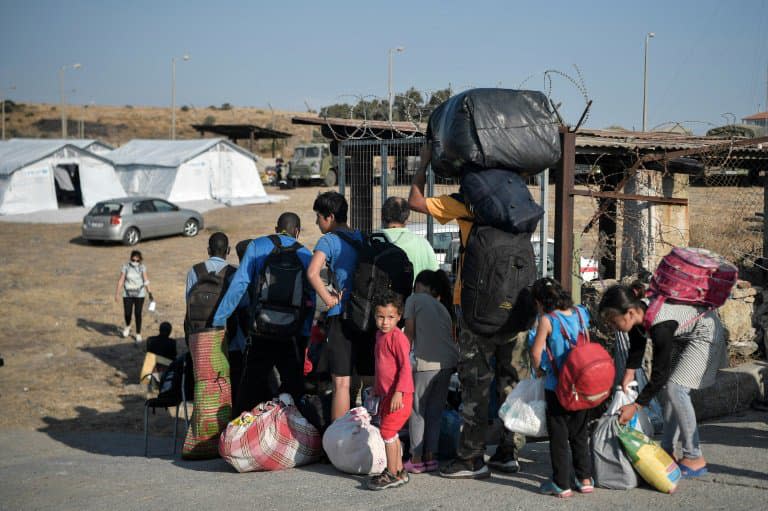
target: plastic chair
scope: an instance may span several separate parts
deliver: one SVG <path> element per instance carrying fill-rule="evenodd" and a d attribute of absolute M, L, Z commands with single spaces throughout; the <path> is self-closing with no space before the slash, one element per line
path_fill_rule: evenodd
<path fill-rule="evenodd" d="M 179 409 L 183 404 L 185 428 L 185 433 L 189 426 L 189 418 L 187 406 L 186 385 L 186 357 L 182 367 L 181 386 L 181 400 L 162 397 L 155 397 L 146 400 L 144 406 L 144 456 L 148 458 L 149 436 L 149 410 L 152 409 L 153 416 L 158 408 L 170 408 L 175 407 L 174 429 L 173 440 L 173 454 L 176 455 L 179 414 Z"/>

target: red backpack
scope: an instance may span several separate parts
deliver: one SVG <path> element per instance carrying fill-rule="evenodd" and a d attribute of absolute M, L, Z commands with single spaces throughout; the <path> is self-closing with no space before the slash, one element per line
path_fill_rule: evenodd
<path fill-rule="evenodd" d="M 663 257 L 652 277 L 647 294 L 651 299 L 643 321 L 645 329 L 649 330 L 662 305 L 668 300 L 672 302 L 706 307 L 713 309 L 720 307 L 726 302 L 738 277 L 738 269 L 719 255 L 705 249 L 696 248 L 676 247 L 670 253 Z"/>
<path fill-rule="evenodd" d="M 563 338 L 567 340 L 572 347 L 568 353 L 562 369 L 558 370 L 554 357 L 547 345 L 547 353 L 554 372 L 558 379 L 558 383 L 555 392 L 559 402 L 568 411 L 578 411 L 596 407 L 609 397 L 614 384 L 615 374 L 615 367 L 612 357 L 600 344 L 590 342 L 589 332 L 579 309 L 575 307 L 574 309 L 579 319 L 580 331 L 575 342 L 568 332 L 562 320 L 558 320 Z M 550 322 L 554 317 L 554 312 L 550 317 Z"/>

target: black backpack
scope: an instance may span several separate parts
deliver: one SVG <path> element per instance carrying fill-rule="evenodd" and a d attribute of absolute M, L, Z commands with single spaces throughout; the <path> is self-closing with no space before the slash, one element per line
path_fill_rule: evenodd
<path fill-rule="evenodd" d="M 193 268 L 198 280 L 191 288 L 187 298 L 187 310 L 185 318 L 185 333 L 190 334 L 211 327 L 216 310 L 228 287 L 230 277 L 236 270 L 229 264 L 217 272 L 208 272 L 204 263 L 198 263 Z"/>
<path fill-rule="evenodd" d="M 480 335 L 492 335 L 498 332 L 512 332 L 522 330 L 535 316 L 527 288 L 535 281 L 536 271 L 534 254 L 529 233 L 512 234 L 490 226 L 485 226 L 474 224 L 463 251 L 461 303 L 463 318 L 472 331 Z"/>
<path fill-rule="evenodd" d="M 311 309 L 311 301 L 305 268 L 298 256 L 298 250 L 304 247 L 298 241 L 290 246 L 282 246 L 280 238 L 275 234 L 268 237 L 273 245 L 273 250 L 265 259 L 260 276 L 250 289 L 251 317 L 251 332 L 257 336 L 288 339 L 301 333 L 301 328 Z"/>
<path fill-rule="evenodd" d="M 413 283 L 413 267 L 405 252 L 399 247 L 392 243 L 381 233 L 375 233 L 358 241 L 345 232 L 334 231 L 342 240 L 354 247 L 358 254 L 358 266 L 352 278 L 351 292 L 343 313 L 343 320 L 361 332 L 372 332 L 375 328 L 373 299 L 377 292 L 388 288 L 402 296 L 403 300 L 411 294 Z"/>
<path fill-rule="evenodd" d="M 184 397 L 188 402 L 194 400 L 194 383 L 193 362 L 190 352 L 175 358 L 163 374 L 160 381 L 158 399 L 166 400 L 174 405 L 180 403 Z M 182 380 L 183 382 L 184 393 L 182 396 Z"/>

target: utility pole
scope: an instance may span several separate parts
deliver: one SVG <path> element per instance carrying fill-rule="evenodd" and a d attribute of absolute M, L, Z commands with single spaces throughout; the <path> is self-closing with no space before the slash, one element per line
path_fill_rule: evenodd
<path fill-rule="evenodd" d="M 175 55 L 172 59 L 172 86 L 171 109 L 172 116 L 171 125 L 171 140 L 176 140 L 176 59 Z M 181 58 L 185 61 L 190 61 L 190 56 L 186 54 Z"/>
<path fill-rule="evenodd" d="M 648 32 L 645 39 L 644 54 L 643 86 L 642 122 L 642 130 L 644 133 L 646 129 L 647 113 L 647 69 L 648 51 L 648 47 L 649 39 L 655 36 L 655 32 Z"/>
<path fill-rule="evenodd" d="M 61 66 L 59 73 L 60 100 L 61 118 L 61 131 L 63 140 L 67 138 L 67 127 L 66 104 L 64 85 L 64 73 L 67 68 L 78 69 L 83 66 L 79 63 Z"/>

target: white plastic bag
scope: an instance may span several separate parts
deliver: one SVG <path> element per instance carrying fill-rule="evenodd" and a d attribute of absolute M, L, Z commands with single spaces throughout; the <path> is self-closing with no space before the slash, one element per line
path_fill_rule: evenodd
<path fill-rule="evenodd" d="M 322 440 L 322 445 L 330 461 L 337 470 L 352 474 L 377 474 L 382 472 L 386 466 L 386 459 L 385 446 L 379 430 L 371 424 L 371 418 L 365 407 L 358 407 L 350 410 L 331 424 L 324 433 Z"/>
<path fill-rule="evenodd" d="M 634 403 L 638 396 L 638 383 L 632 380 L 628 385 L 628 393 L 624 392 L 621 386 L 617 386 L 610 404 L 604 416 L 618 415 L 622 406 Z M 636 412 L 627 425 L 651 437 L 653 437 L 654 429 L 646 408 L 642 408 Z"/>
<path fill-rule="evenodd" d="M 544 384 L 544 380 L 531 378 L 520 381 L 508 396 L 500 408 L 498 413 L 508 430 L 532 437 L 543 437 L 547 436 L 546 419 L 546 406 Z"/>

